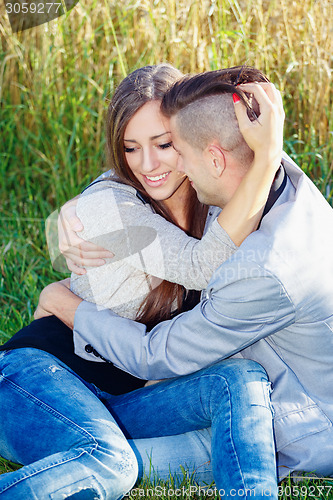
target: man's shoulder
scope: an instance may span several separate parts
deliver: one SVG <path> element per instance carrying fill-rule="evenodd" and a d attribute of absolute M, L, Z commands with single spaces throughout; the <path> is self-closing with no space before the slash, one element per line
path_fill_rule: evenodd
<path fill-rule="evenodd" d="M 305 174 L 300 169 L 287 166 L 288 181 L 285 191 L 269 212 L 263 219 L 259 230 L 252 233 L 243 243 L 229 261 L 237 271 L 241 279 L 242 273 L 247 275 L 248 279 L 259 278 L 267 280 L 267 275 L 271 276 L 273 280 L 281 284 L 296 307 L 310 312 L 313 317 L 317 316 L 316 311 L 325 304 L 330 306 L 325 307 L 325 315 L 332 303 L 326 297 L 333 297 L 333 282 L 329 277 L 333 275 L 333 233 L 332 229 L 333 219 L 333 210 L 319 191 Z M 257 284 L 261 287 L 260 280 L 256 279 Z"/>
<path fill-rule="evenodd" d="M 245 242 L 256 248 L 263 246 L 268 250 L 277 251 L 284 249 L 291 249 L 296 252 L 309 250 L 310 248 L 314 250 L 321 246 L 321 242 L 325 242 L 330 247 L 333 243 L 333 235 L 331 230 L 333 219 L 333 210 L 323 195 L 309 178 L 288 156 L 284 155 L 282 163 L 287 176 L 287 182 L 284 190 L 271 209 L 262 220 L 259 230 L 254 232 Z"/>

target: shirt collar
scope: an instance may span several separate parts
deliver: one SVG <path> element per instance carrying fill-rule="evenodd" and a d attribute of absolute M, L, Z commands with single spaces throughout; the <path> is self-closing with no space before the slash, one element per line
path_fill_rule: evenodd
<path fill-rule="evenodd" d="M 266 204 L 261 218 L 259 224 L 258 229 L 260 225 L 263 218 L 271 209 L 275 203 L 281 195 L 285 188 L 287 183 L 287 175 L 284 168 L 281 163 L 280 166 L 276 174 L 270 190 Z"/>

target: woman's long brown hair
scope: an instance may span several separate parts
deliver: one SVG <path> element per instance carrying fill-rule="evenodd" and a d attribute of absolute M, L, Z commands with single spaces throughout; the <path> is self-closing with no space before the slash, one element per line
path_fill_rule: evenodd
<path fill-rule="evenodd" d="M 130 120 L 139 109 L 146 103 L 152 101 L 161 101 L 166 91 L 184 75 L 170 64 L 161 64 L 154 66 L 147 66 L 136 70 L 127 76 L 118 86 L 109 105 L 107 114 L 106 131 L 107 158 L 111 169 L 116 174 L 120 181 L 133 187 L 148 201 L 156 213 L 162 216 L 168 221 L 179 227 L 173 216 L 162 201 L 156 201 L 150 197 L 136 178 L 129 167 L 125 157 L 124 138 L 125 130 Z M 180 311 L 184 297 L 185 291 L 183 286 L 164 280 L 159 286 L 151 290 L 139 309 L 136 319 L 150 327 L 159 322 L 170 318 L 171 314 L 174 310 L 174 305 L 177 304 L 177 311 Z M 201 239 L 208 209 L 198 201 L 195 191 L 188 182 L 188 198 L 186 203 L 188 235 Z"/>

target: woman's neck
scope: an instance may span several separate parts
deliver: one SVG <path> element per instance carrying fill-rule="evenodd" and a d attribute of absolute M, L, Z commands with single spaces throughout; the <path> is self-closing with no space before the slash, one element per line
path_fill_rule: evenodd
<path fill-rule="evenodd" d="M 189 196 L 190 184 L 187 178 L 186 178 L 173 195 L 169 198 L 163 201 L 164 205 L 172 216 L 175 221 L 179 226 L 179 227 L 185 231 L 189 231 L 189 224 L 187 208 L 188 206 Z"/>

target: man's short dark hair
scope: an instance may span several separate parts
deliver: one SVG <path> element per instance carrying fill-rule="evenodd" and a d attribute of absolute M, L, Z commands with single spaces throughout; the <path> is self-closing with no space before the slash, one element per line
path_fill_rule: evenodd
<path fill-rule="evenodd" d="M 246 83 L 259 82 L 269 82 L 268 78 L 264 73 L 257 69 L 249 66 L 235 66 L 235 67 L 206 72 L 195 75 L 187 75 L 174 84 L 168 92 L 164 95 L 161 108 L 164 115 L 170 117 L 191 103 L 207 96 L 216 95 L 223 93 L 236 94 L 241 98 L 248 108 L 251 114 L 252 108 L 251 103 L 243 92 L 237 89 L 237 85 Z"/>
<path fill-rule="evenodd" d="M 209 145 L 210 141 L 217 140 L 223 149 L 233 154 L 241 166 L 247 169 L 253 161 L 253 152 L 245 141 L 239 129 L 238 121 L 235 114 L 232 98 L 232 94 L 237 93 L 246 105 L 250 119 L 256 119 L 260 112 L 258 103 L 239 89 L 237 85 L 241 83 L 258 82 L 268 82 L 268 78 L 260 71 L 252 67 L 240 66 L 232 68 L 202 73 L 194 76 L 188 76 L 175 83 L 165 95 L 162 102 L 162 113 L 170 117 L 175 116 L 177 129 L 180 137 L 198 151 L 202 151 Z"/>

